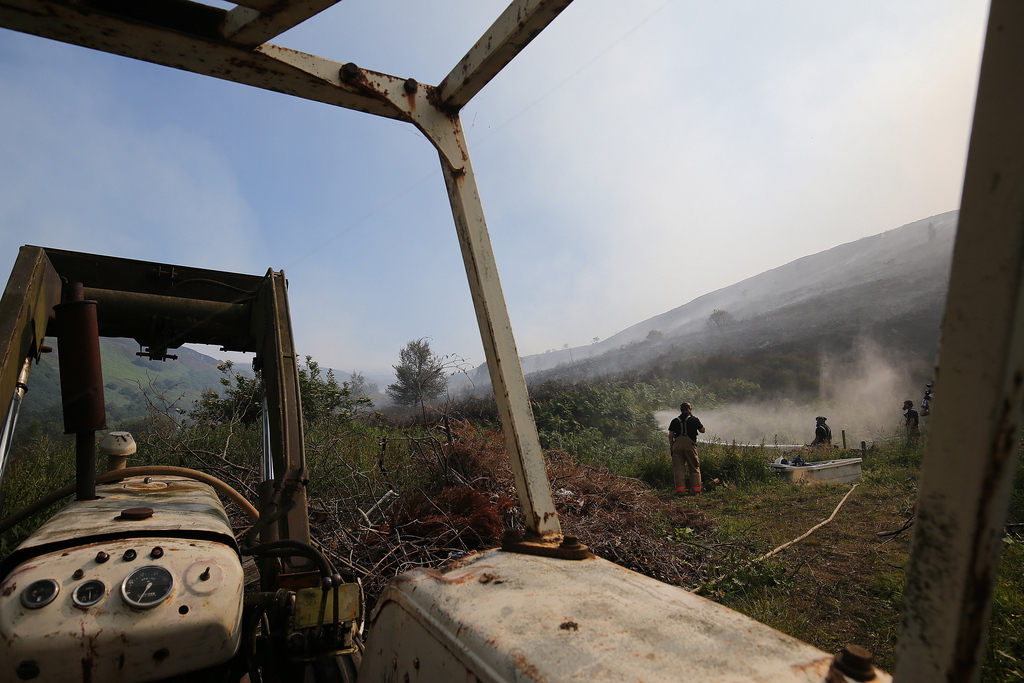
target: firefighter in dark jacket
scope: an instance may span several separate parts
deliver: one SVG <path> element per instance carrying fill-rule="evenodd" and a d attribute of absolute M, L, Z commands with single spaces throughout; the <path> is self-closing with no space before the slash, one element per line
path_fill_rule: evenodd
<path fill-rule="evenodd" d="M 903 407 L 904 426 L 906 433 L 906 442 L 907 446 L 916 446 L 920 436 L 920 428 L 919 413 L 914 409 L 912 400 L 905 400 Z"/>
<path fill-rule="evenodd" d="M 705 433 L 706 429 L 698 418 L 693 415 L 690 403 L 684 401 L 680 406 L 680 415 L 672 420 L 669 427 L 669 437 L 676 496 L 701 494 L 702 484 L 699 460 L 696 447 L 698 433 Z"/>
<path fill-rule="evenodd" d="M 818 447 L 831 448 L 832 444 L 832 435 L 830 427 L 826 423 L 827 418 L 823 416 L 816 417 L 815 437 L 810 445 L 813 447 Z"/>

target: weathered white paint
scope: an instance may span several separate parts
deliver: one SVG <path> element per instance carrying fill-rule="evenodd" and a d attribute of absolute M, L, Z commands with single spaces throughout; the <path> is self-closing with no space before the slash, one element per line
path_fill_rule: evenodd
<path fill-rule="evenodd" d="M 386 591 L 374 612 L 359 681 L 369 683 L 380 681 L 626 681 L 823 683 L 833 656 L 711 601 L 597 558 L 572 562 L 490 550 L 445 573 L 417 569 L 398 578 Z M 877 683 L 890 681 L 890 676 L 877 671 Z"/>

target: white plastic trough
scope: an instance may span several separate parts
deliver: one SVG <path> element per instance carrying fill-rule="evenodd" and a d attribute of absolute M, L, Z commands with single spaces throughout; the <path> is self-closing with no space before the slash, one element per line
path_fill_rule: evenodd
<path fill-rule="evenodd" d="M 810 462 L 806 465 L 801 466 L 785 465 L 773 462 L 771 466 L 783 479 L 793 483 L 804 484 L 829 483 L 854 483 L 862 480 L 861 464 L 863 458 L 849 458 L 826 461 Z"/>

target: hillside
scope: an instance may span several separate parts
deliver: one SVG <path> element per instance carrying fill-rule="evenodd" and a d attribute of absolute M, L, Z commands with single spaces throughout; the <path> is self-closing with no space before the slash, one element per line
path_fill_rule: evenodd
<path fill-rule="evenodd" d="M 739 352 L 776 346 L 830 350 L 847 350 L 855 339 L 869 338 L 882 346 L 901 350 L 930 362 L 936 350 L 956 228 L 957 211 L 927 218 L 883 233 L 802 258 L 698 298 L 669 311 L 636 324 L 599 343 L 524 357 L 524 371 L 533 382 L 547 377 L 578 378 L 640 368 L 668 357 L 677 358 L 711 352 Z"/>
<path fill-rule="evenodd" d="M 958 212 L 948 212 L 799 259 L 703 296 L 634 325 L 596 344 L 523 357 L 523 367 L 531 384 L 554 378 L 574 380 L 629 371 L 643 371 L 695 357 L 726 353 L 741 354 L 771 349 L 819 354 L 846 351 L 865 338 L 893 356 L 913 359 L 918 367 L 927 368 L 935 357 Z M 147 399 L 188 410 L 204 389 L 221 387 L 218 360 L 188 348 L 178 349 L 178 361 L 154 362 L 136 356 L 137 345 L 129 340 L 105 339 L 101 341 L 108 420 L 112 424 L 144 415 Z M 33 368 L 22 414 L 24 420 L 60 417 L 58 349 Z M 452 377 L 451 390 L 489 391 L 486 366 L 478 367 L 469 378 Z M 374 391 L 390 382 L 391 378 L 366 377 Z M 235 369 L 248 372 L 248 364 L 239 363 Z M 341 381 L 351 373 L 335 371 Z"/>
<path fill-rule="evenodd" d="M 138 344 L 131 340 L 103 338 L 100 342 L 104 381 L 104 398 L 107 410 L 108 426 L 115 426 L 119 421 L 135 419 L 145 413 L 148 400 L 161 407 L 175 407 L 188 410 L 206 388 L 220 388 L 219 361 L 184 346 L 173 353 L 178 356 L 178 360 L 154 361 L 136 356 Z M 54 347 L 54 351 L 44 356 L 39 364 L 32 366 L 29 377 L 29 389 L 22 408 L 21 420 L 44 419 L 61 419 L 59 371 L 59 346 L 54 338 L 47 341 Z M 245 372 L 246 368 L 238 366 L 237 370 Z"/>

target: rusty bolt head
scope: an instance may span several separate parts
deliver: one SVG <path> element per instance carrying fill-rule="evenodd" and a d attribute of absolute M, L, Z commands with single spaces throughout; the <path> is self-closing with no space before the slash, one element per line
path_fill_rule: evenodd
<path fill-rule="evenodd" d="M 834 660 L 833 666 L 846 676 L 857 681 L 869 681 L 875 678 L 876 674 L 872 662 L 872 653 L 863 647 L 855 644 L 851 644 L 844 647 Z"/>
<path fill-rule="evenodd" d="M 348 62 L 343 65 L 341 69 L 341 77 L 346 80 L 355 78 L 359 75 L 360 71 L 359 67 L 354 62 Z"/>
<path fill-rule="evenodd" d="M 408 78 L 404 83 L 404 90 L 406 94 L 411 95 L 415 94 L 418 88 L 418 82 L 412 78 Z"/>
<path fill-rule="evenodd" d="M 564 549 L 569 549 L 573 550 L 583 548 L 582 544 L 580 543 L 577 537 L 573 536 L 564 536 L 562 541 L 560 547 Z"/>

